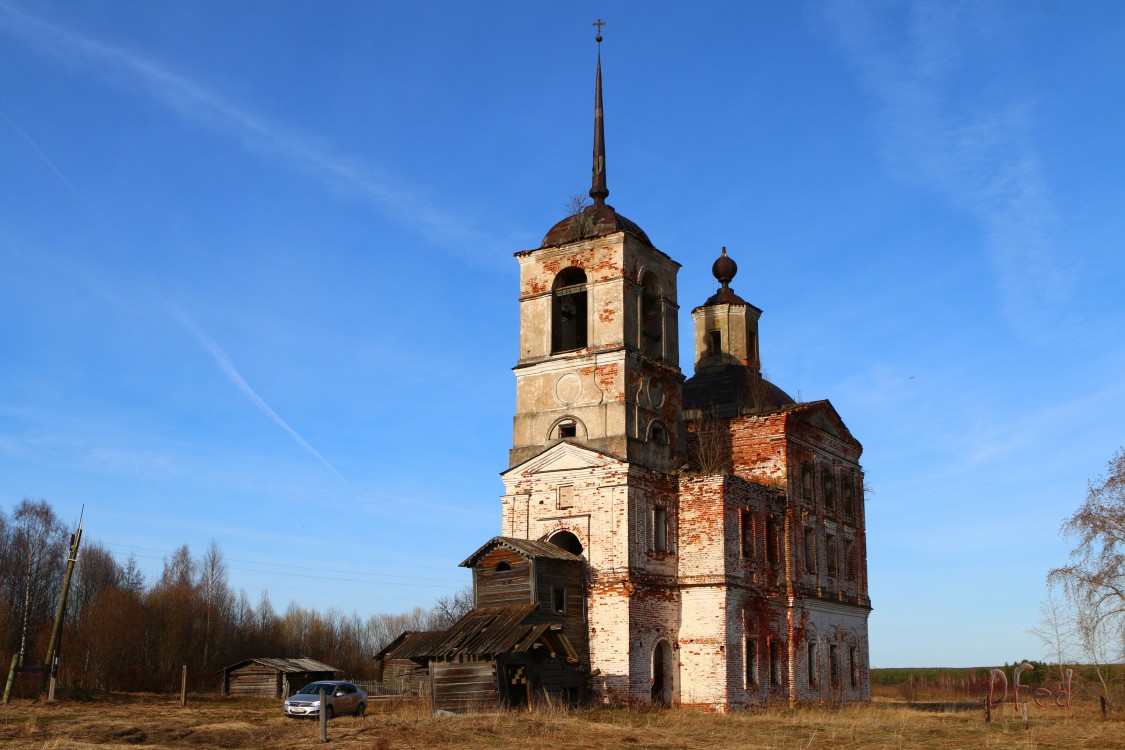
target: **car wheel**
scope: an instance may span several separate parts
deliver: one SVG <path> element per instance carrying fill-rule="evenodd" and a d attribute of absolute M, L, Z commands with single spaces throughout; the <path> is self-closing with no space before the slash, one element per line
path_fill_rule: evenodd
<path fill-rule="evenodd" d="M 362 718 L 365 713 L 366 706 L 363 702 L 359 703 L 355 712 L 355 716 L 358 718 Z"/>
<path fill-rule="evenodd" d="M 328 705 L 325 710 L 326 717 L 327 721 L 333 719 L 334 715 L 334 710 L 332 705 Z"/>

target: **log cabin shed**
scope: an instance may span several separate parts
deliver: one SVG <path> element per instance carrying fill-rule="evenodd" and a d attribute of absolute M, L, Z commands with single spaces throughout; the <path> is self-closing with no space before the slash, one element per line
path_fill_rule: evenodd
<path fill-rule="evenodd" d="M 584 700 L 589 676 L 589 658 L 586 625 L 583 557 L 544 541 L 495 537 L 461 564 L 473 570 L 474 608 L 445 632 L 405 633 L 375 657 L 389 664 L 409 661 L 428 669 L 433 708 L 456 711 L 499 705 L 518 707 L 538 702 L 578 703 Z"/>
<path fill-rule="evenodd" d="M 334 679 L 339 670 L 310 658 L 251 658 L 222 669 L 224 696 L 249 697 L 285 698 L 312 681 Z"/>

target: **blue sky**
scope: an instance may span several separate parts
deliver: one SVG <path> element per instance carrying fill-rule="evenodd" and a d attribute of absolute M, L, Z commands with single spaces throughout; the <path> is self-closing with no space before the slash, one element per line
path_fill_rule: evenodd
<path fill-rule="evenodd" d="M 571 195 L 588 189 L 596 17 L 607 19 L 603 52 L 610 201 L 680 263 L 681 332 L 689 331 L 687 312 L 714 291 L 709 266 L 724 245 L 741 267 L 733 288 L 763 310 L 760 350 L 769 378 L 802 399 L 829 398 L 865 448 L 874 666 L 998 664 L 1043 653 L 1031 635 L 1047 569 L 1066 560 L 1058 526 L 1125 438 L 1125 219 L 1125 4 L 1106 2 L 587 3 L 17 2 L 0 1 L 0 509 L 43 496 L 69 521 L 85 506 L 87 535 L 156 574 L 162 556 L 184 542 L 199 554 L 213 538 L 227 555 L 232 585 L 275 602 L 370 613 L 425 605 L 468 582 L 458 563 L 499 529 L 500 480 L 511 438 L 518 293 L 514 252 L 537 246 Z"/>

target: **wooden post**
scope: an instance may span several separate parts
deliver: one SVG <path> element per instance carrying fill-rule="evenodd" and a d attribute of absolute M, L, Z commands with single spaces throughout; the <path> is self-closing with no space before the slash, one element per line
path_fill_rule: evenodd
<path fill-rule="evenodd" d="M 326 688 L 322 685 L 319 692 L 320 698 L 320 712 L 319 716 L 320 738 L 321 743 L 328 743 L 327 730 L 327 714 L 328 708 L 326 698 Z"/>
<path fill-rule="evenodd" d="M 8 704 L 15 677 L 18 661 L 20 654 L 17 652 L 12 655 L 10 668 L 3 696 L 3 704 Z M 1103 700 L 1103 715 L 1104 713 L 1104 698 Z"/>
<path fill-rule="evenodd" d="M 991 699 L 989 695 L 985 701 L 985 719 L 986 723 L 991 723 Z"/>
<path fill-rule="evenodd" d="M 1028 705 L 1027 701 L 1020 703 L 1020 711 L 1023 729 L 1029 729 Z"/>
<path fill-rule="evenodd" d="M 48 682 L 57 672 L 56 662 L 68 594 L 82 536 L 82 517 L 75 532 L 71 537 L 70 549 L 65 570 L 63 585 L 55 620 L 48 644 L 48 649 L 45 664 L 51 671 L 43 673 L 39 691 L 39 696 L 41 700 L 47 689 Z"/>
<path fill-rule="evenodd" d="M 181 681 L 180 702 L 182 707 L 186 706 L 187 694 L 187 672 L 188 668 L 186 664 L 182 666 Z"/>
<path fill-rule="evenodd" d="M 1103 718 L 1107 718 L 1107 702 L 1104 696 L 1099 696 L 1100 703 L 1100 707 Z M 7 701 L 7 693 L 5 693 L 5 704 Z"/>

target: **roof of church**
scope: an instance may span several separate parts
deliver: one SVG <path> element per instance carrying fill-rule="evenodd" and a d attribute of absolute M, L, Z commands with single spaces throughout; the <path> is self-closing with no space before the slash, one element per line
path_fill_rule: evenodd
<path fill-rule="evenodd" d="M 735 364 L 706 368 L 685 381 L 683 388 L 683 409 L 705 409 L 713 412 L 713 417 L 724 418 L 749 413 L 767 413 L 797 404 L 793 398 L 777 386 L 764 378 L 751 367 Z"/>
<path fill-rule="evenodd" d="M 633 234 L 648 244 L 652 244 L 645 232 L 636 224 L 618 213 L 605 201 L 609 194 L 606 178 L 606 160 L 600 55 L 601 34 L 597 38 L 599 46 L 595 91 L 595 107 L 592 182 L 589 194 L 593 200 L 593 204 L 563 219 L 554 225 L 544 238 L 541 247 L 555 246 L 585 239 L 604 236 L 623 231 Z"/>
<path fill-rule="evenodd" d="M 503 546 L 524 556 L 531 559 L 551 559 L 583 562 L 583 557 L 572 553 L 550 542 L 497 536 L 487 542 L 460 564 L 460 567 L 471 567 L 485 554 L 498 546 Z"/>

